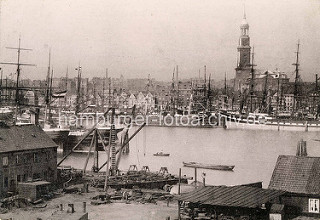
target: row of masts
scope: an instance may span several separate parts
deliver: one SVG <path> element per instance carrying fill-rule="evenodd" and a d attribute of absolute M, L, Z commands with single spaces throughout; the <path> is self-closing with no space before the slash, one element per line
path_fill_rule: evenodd
<path fill-rule="evenodd" d="M 21 105 L 20 100 L 20 90 L 22 89 L 19 84 L 21 75 L 21 66 L 37 66 L 34 64 L 21 63 L 21 51 L 32 51 L 32 49 L 26 48 L 21 48 L 21 38 L 19 38 L 18 48 L 12 47 L 7 47 L 7 49 L 12 49 L 17 50 L 18 55 L 16 63 L 12 62 L 1 62 L 0 64 L 11 65 L 17 65 L 16 75 L 17 75 L 15 86 L 15 97 L 14 101 L 16 109 L 16 116 L 20 105 Z M 45 97 L 45 113 L 44 122 L 50 120 L 51 107 L 50 106 L 52 99 L 53 89 L 52 91 L 53 86 L 52 82 L 53 78 L 53 74 L 54 72 L 51 66 L 51 48 L 49 51 L 49 58 L 48 63 L 46 80 Z M 82 69 L 79 62 L 79 66 L 75 69 L 78 71 L 77 80 L 77 88 L 76 109 L 76 113 L 78 113 L 82 110 L 80 109 L 81 103 L 80 101 L 82 96 L 81 93 Z M 0 99 L 2 101 L 3 79 L 3 71 L 0 67 L 1 73 L 0 85 L 1 89 L 1 95 Z M 106 78 L 109 82 L 109 96 L 111 96 L 111 88 L 110 81 L 108 77 L 108 69 L 106 69 Z M 6 83 L 5 87 L 7 91 L 14 89 L 7 85 L 9 79 L 6 77 Z M 68 85 L 68 69 L 67 67 L 66 78 L 66 82 L 65 86 L 67 91 Z M 102 96 L 104 97 L 104 93 L 106 85 L 105 81 L 103 81 L 103 92 Z M 109 106 L 111 106 L 111 101 L 109 97 Z M 29 89 L 32 90 L 32 88 Z"/>
<path fill-rule="evenodd" d="M 15 91 L 15 98 L 16 112 L 19 105 L 19 82 L 21 71 L 21 66 L 36 66 L 33 64 L 20 63 L 20 53 L 25 50 L 29 51 L 33 49 L 21 48 L 21 40 L 19 37 L 19 43 L 17 48 L 13 47 L 7 47 L 7 49 L 12 49 L 17 50 L 18 55 L 16 63 L 9 63 L 1 62 L 1 64 L 13 65 L 17 65 L 17 75 Z M 171 109 L 176 112 L 179 107 L 180 94 L 179 69 L 177 65 L 173 70 L 172 85 L 171 91 L 172 91 Z M 299 70 L 299 57 L 300 43 L 298 40 L 296 55 L 296 61 L 293 65 L 295 66 L 294 97 L 294 101 L 293 112 L 296 112 L 299 108 L 300 104 L 298 84 L 300 79 Z M 52 91 L 52 87 L 53 69 L 51 69 L 51 49 L 49 55 L 49 60 L 46 83 L 46 100 L 45 121 L 47 118 L 47 109 L 50 117 L 51 108 L 50 107 Z M 211 80 L 211 75 L 209 75 L 209 82 L 207 88 L 207 75 L 206 64 L 204 67 L 204 81 L 203 88 L 204 96 L 203 105 L 206 110 L 210 109 L 211 104 L 212 89 L 210 84 Z M 249 112 L 254 112 L 253 101 L 255 94 L 255 71 L 254 66 L 256 66 L 254 63 L 254 47 L 253 46 L 251 69 L 250 86 L 249 90 L 250 104 Z M 78 71 L 77 78 L 77 87 L 76 108 L 75 112 L 78 113 L 83 109 L 80 109 L 81 103 L 81 92 L 82 70 L 80 63 L 76 69 Z M 265 81 L 264 89 L 262 98 L 261 107 L 267 108 L 268 84 L 268 76 L 266 76 Z M 277 113 L 279 108 L 278 108 L 280 100 L 279 96 L 280 94 L 280 79 L 278 79 L 278 86 L 277 109 Z M 109 97 L 111 96 L 111 90 L 110 81 L 108 77 L 108 69 L 106 69 L 106 78 L 109 82 Z M 227 79 L 225 73 L 224 94 L 227 95 Z M 103 86 L 102 97 L 106 96 L 104 95 L 106 84 L 103 80 Z M 147 91 L 151 83 L 150 76 L 149 74 L 148 78 Z M 316 90 L 318 90 L 318 82 L 319 78 L 316 74 Z M 68 70 L 67 68 L 66 81 L 66 87 L 67 89 L 68 77 Z M 1 88 L 3 88 L 2 81 L 2 69 L 1 72 Z M 240 102 L 245 102 L 246 98 L 244 93 L 242 98 L 245 99 Z M 109 106 L 111 106 L 111 99 L 109 98 Z M 240 107 L 240 112 L 242 109 L 243 103 Z M 200 76 L 200 69 L 199 71 L 199 78 Z"/>

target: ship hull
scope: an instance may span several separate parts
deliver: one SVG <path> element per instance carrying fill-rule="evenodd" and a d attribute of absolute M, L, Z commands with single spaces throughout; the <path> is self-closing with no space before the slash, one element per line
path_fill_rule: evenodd
<path fill-rule="evenodd" d="M 235 166 L 233 165 L 218 165 L 204 164 L 193 162 L 183 162 L 183 164 L 185 167 L 198 168 L 206 169 L 219 170 L 228 171 L 232 171 Z"/>
<path fill-rule="evenodd" d="M 70 132 L 70 133 L 67 138 L 67 143 L 65 149 L 64 147 L 64 151 L 71 151 L 72 148 L 81 141 L 83 137 L 86 133 L 86 131 L 81 131 L 83 132 Z M 76 150 L 78 150 L 78 152 L 83 152 L 85 153 L 89 151 L 89 147 L 92 139 L 92 135 L 89 135 L 88 137 L 83 140 Z M 100 131 L 102 136 L 105 140 L 105 145 L 109 144 L 108 143 L 108 140 L 110 136 L 110 127 L 109 129 L 99 128 L 99 132 Z M 99 147 L 98 150 L 100 151 L 104 151 L 102 144 L 99 139 L 98 146 Z M 123 130 L 123 128 L 116 128 L 116 134 L 117 134 Z"/>
<path fill-rule="evenodd" d="M 257 122 L 247 121 L 227 121 L 226 126 L 227 129 L 233 129 L 264 130 L 268 130 L 289 131 L 320 131 L 320 123 L 318 122 L 300 122 L 280 121 L 278 122 L 274 121 L 274 122 L 270 121 L 261 123 Z"/>

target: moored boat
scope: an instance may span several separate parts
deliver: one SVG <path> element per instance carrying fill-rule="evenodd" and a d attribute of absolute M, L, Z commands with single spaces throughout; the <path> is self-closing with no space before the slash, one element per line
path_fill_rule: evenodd
<path fill-rule="evenodd" d="M 171 156 L 169 155 L 171 154 L 162 152 L 158 152 L 152 155 L 155 156 Z"/>
<path fill-rule="evenodd" d="M 207 164 L 195 162 L 183 162 L 183 164 L 185 167 L 200 168 L 206 169 L 219 170 L 232 171 L 235 166 L 233 165 L 221 165 Z"/>

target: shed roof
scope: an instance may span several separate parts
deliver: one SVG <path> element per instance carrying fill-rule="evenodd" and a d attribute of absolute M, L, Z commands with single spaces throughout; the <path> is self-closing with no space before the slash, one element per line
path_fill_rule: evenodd
<path fill-rule="evenodd" d="M 241 186 L 206 186 L 186 194 L 182 195 L 179 200 L 184 201 L 195 203 L 198 203 L 215 206 L 239 207 L 250 208 L 257 208 L 266 203 L 267 203 L 285 193 L 283 191 L 266 189 L 259 188 L 255 187 Z"/>
<path fill-rule="evenodd" d="M 293 156 L 279 155 L 278 159 L 269 184 L 269 189 L 274 189 L 297 193 L 310 194 L 320 194 L 320 157 L 309 157 Z"/>
<path fill-rule="evenodd" d="M 19 151 L 37 149 L 44 148 L 57 147 L 57 144 L 39 127 L 35 125 L 30 124 L 26 125 L 18 125 L 12 126 L 0 125 L 0 153 L 6 152 Z"/>
<path fill-rule="evenodd" d="M 32 182 L 22 182 L 18 184 L 23 185 L 27 185 L 34 186 L 45 185 L 49 185 L 52 183 L 45 181 L 36 181 Z"/>

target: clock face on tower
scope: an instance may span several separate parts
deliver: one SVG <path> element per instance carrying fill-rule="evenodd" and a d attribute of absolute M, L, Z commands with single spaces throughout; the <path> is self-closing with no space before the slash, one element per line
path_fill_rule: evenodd
<path fill-rule="evenodd" d="M 241 45 L 244 46 L 249 46 L 249 38 L 242 38 L 241 41 Z"/>

